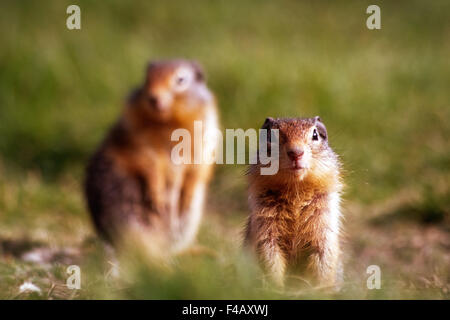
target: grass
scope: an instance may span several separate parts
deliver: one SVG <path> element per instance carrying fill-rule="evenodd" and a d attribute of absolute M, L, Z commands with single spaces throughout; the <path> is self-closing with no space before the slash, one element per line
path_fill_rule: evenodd
<path fill-rule="evenodd" d="M 295 298 L 449 298 L 450 280 L 450 202 L 450 124 L 450 90 L 449 4 L 445 1 L 423 2 L 381 1 L 382 30 L 370 31 L 365 26 L 367 1 L 350 2 L 345 6 L 339 3 L 283 1 L 238 1 L 204 1 L 191 2 L 139 1 L 129 5 L 117 0 L 104 5 L 81 0 L 82 30 L 69 32 L 65 26 L 67 1 L 49 1 L 43 4 L 29 1 L 1 3 L 0 10 L 0 196 L 0 298 L 7 298 Z M 142 80 L 144 67 L 150 59 L 184 57 L 200 61 L 207 71 L 209 83 L 219 101 L 222 128 L 258 128 L 267 116 L 321 116 L 328 128 L 331 146 L 341 155 L 346 173 L 345 220 L 346 285 L 341 293 L 332 295 L 316 290 L 282 293 L 262 286 L 257 266 L 240 249 L 239 234 L 247 213 L 244 166 L 219 165 L 210 189 L 207 210 L 198 242 L 216 253 L 177 257 L 170 271 L 155 270 L 140 262 L 129 264 L 126 280 L 109 277 L 105 254 L 92 229 L 80 191 L 84 165 L 88 157 L 118 114 L 127 93 Z M 82 269 L 82 289 L 75 292 L 64 287 L 67 263 L 78 263 Z M 372 264 L 382 267 L 382 290 L 366 290 L 366 267 Z M 26 262 L 23 256 L 31 250 L 44 250 L 49 258 L 46 263 Z M 20 294 L 18 288 L 25 281 L 31 281 L 42 289 L 42 295 Z"/>

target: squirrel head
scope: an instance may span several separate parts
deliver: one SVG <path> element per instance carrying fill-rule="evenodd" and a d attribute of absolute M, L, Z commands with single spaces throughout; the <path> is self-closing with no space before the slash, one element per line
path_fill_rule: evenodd
<path fill-rule="evenodd" d="M 319 116 L 312 118 L 283 118 L 277 119 L 271 118 L 267 118 L 261 129 L 268 129 L 268 148 L 270 148 L 270 129 L 279 129 L 279 170 L 273 179 L 279 179 L 284 182 L 291 181 L 302 181 L 306 179 L 310 181 L 321 183 L 338 173 L 338 161 L 337 157 L 328 145 L 328 136 L 326 128 Z"/>
<path fill-rule="evenodd" d="M 138 105 L 143 114 L 154 120 L 167 121 L 191 121 L 202 114 L 202 109 L 215 103 L 213 95 L 206 86 L 204 73 L 200 65 L 196 62 L 185 60 L 169 60 L 153 62 L 149 64 L 146 71 L 144 84 L 131 99 L 131 106 Z"/>

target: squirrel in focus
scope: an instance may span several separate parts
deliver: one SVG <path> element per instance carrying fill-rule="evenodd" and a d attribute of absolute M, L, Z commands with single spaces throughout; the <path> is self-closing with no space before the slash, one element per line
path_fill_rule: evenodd
<path fill-rule="evenodd" d="M 150 241 L 162 251 L 169 252 L 178 252 L 186 248 L 194 241 L 201 219 L 207 184 L 211 176 L 212 162 L 195 164 L 192 162 L 176 164 L 171 157 L 172 150 L 178 141 L 172 141 L 172 133 L 177 129 L 187 130 L 193 138 L 194 121 L 201 121 L 203 128 L 202 145 L 203 154 L 215 149 L 216 142 L 213 135 L 205 136 L 209 131 L 217 129 L 217 111 L 215 98 L 206 85 L 203 71 L 197 63 L 184 60 L 169 60 L 150 63 L 147 69 L 144 84 L 131 94 L 121 115 L 91 159 L 87 167 L 85 183 L 85 197 L 96 228 L 102 238 L 116 247 L 127 236 L 127 232 L 149 236 Z"/>
<path fill-rule="evenodd" d="M 313 279 L 315 284 L 323 286 L 339 287 L 342 280 L 342 268 L 340 242 L 340 196 L 343 186 L 340 173 L 340 163 L 337 156 L 329 146 L 326 128 L 319 117 L 302 119 L 298 118 L 275 119 L 267 118 L 261 129 L 268 129 L 268 151 L 271 152 L 271 129 L 278 129 L 279 161 L 279 171 L 273 175 L 261 175 L 260 170 L 263 165 L 259 161 L 248 169 L 249 187 L 249 204 L 251 212 L 246 226 L 245 244 L 253 250 L 265 270 L 276 284 L 283 286 L 287 274 L 306 276 Z"/>

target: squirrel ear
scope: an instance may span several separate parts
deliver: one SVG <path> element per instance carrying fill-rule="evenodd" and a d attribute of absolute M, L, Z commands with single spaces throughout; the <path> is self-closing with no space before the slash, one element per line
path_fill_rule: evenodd
<path fill-rule="evenodd" d="M 274 118 L 270 117 L 267 117 L 265 120 L 265 121 L 261 128 L 264 129 L 270 129 L 275 121 Z"/>
<path fill-rule="evenodd" d="M 316 122 L 318 122 L 316 121 L 322 122 L 320 117 L 319 116 L 315 116 L 314 118 Z"/>
<path fill-rule="evenodd" d="M 205 79 L 205 75 L 204 71 L 202 67 L 198 62 L 194 61 L 192 61 L 191 64 L 195 72 L 195 74 L 196 80 L 200 81 L 204 81 Z"/>
<path fill-rule="evenodd" d="M 325 125 L 319 120 L 320 121 L 315 124 L 317 125 L 315 125 L 320 136 L 326 141 L 328 138 L 327 131 Z"/>
<path fill-rule="evenodd" d="M 270 150 L 271 136 L 271 130 L 276 120 L 275 119 L 271 117 L 267 117 L 265 120 L 264 124 L 262 125 L 261 129 L 266 130 L 267 136 L 268 150 Z"/>

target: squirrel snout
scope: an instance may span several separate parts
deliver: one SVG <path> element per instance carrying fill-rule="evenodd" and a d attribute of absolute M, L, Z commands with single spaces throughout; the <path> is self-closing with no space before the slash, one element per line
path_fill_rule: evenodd
<path fill-rule="evenodd" d="M 148 97 L 148 101 L 151 107 L 152 107 L 159 111 L 164 111 L 168 109 L 172 103 L 173 102 L 173 98 L 170 93 L 164 92 L 160 92 L 156 93 L 149 93 Z"/>
<path fill-rule="evenodd" d="M 149 104 L 154 107 L 158 109 L 159 109 L 158 104 L 158 98 L 154 95 L 149 95 L 148 100 Z"/>
<path fill-rule="evenodd" d="M 298 160 L 302 157 L 304 153 L 304 149 L 303 148 L 298 146 L 293 146 L 295 147 L 291 147 L 287 150 L 287 154 L 289 158 L 293 161 Z"/>

